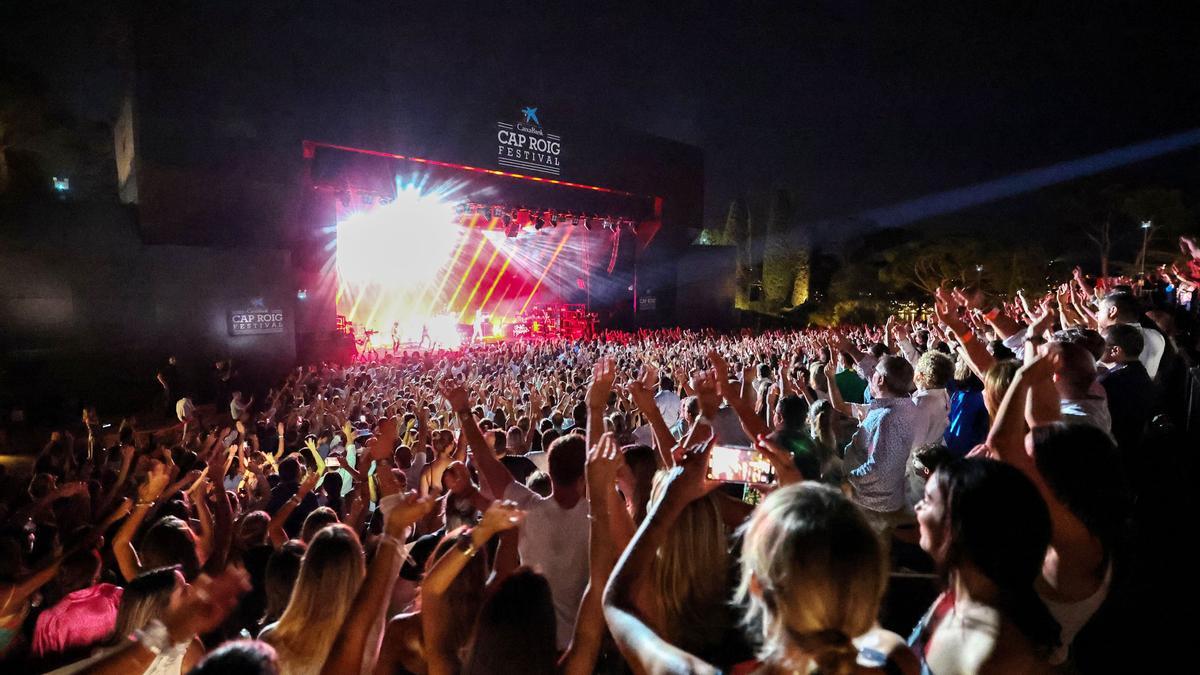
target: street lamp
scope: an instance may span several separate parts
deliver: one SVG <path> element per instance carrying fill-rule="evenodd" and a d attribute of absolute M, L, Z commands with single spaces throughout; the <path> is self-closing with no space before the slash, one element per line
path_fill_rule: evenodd
<path fill-rule="evenodd" d="M 1152 220 L 1141 221 L 1141 228 L 1143 231 L 1143 238 L 1140 259 L 1140 273 L 1144 278 L 1145 272 L 1145 266 L 1149 236 L 1152 228 Z"/>

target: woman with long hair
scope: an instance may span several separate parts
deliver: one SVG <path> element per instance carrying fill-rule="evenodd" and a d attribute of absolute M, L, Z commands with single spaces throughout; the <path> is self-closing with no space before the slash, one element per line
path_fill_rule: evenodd
<path fill-rule="evenodd" d="M 711 443 L 687 452 L 679 465 L 669 472 L 662 499 L 655 504 L 616 568 L 605 595 L 605 615 L 616 642 L 636 672 L 683 672 L 712 673 L 733 665 L 739 673 L 789 673 L 798 672 L 845 673 L 886 669 L 912 673 L 917 666 L 898 636 L 874 627 L 886 581 L 886 567 L 879 541 L 857 507 L 834 488 L 805 482 L 778 488 L 759 505 L 743 528 L 741 575 L 736 597 L 744 608 L 743 622 L 749 638 L 758 646 L 756 662 L 715 665 L 671 642 L 653 626 L 637 600 L 639 586 L 650 580 L 657 551 L 688 505 L 706 496 L 720 484 L 705 478 Z"/>
<path fill-rule="evenodd" d="M 1036 590 L 1061 627 L 1060 644 L 1050 656 L 1050 663 L 1057 665 L 1067 661 L 1073 640 L 1107 600 L 1114 573 L 1113 550 L 1128 511 L 1127 495 L 1121 476 L 1120 457 L 1108 433 L 1085 424 L 1062 423 L 1061 403 L 1054 379 L 1061 361 L 1053 350 L 1039 356 L 1031 343 L 1026 348 L 1028 363 L 1018 370 L 998 412 L 987 443 L 989 452 L 1021 472 L 1033 482 L 1050 512 L 1051 532 Z"/>
<path fill-rule="evenodd" d="M 338 630 L 352 605 L 365 573 L 363 549 L 353 529 L 337 524 L 328 526 L 316 534 L 304 554 L 297 579 L 287 606 L 277 622 L 264 628 L 259 638 L 271 644 L 277 650 L 281 671 L 286 675 L 307 675 L 319 673 Z"/>
<path fill-rule="evenodd" d="M 640 594 L 656 628 L 671 642 L 700 655 L 718 658 L 724 648 L 737 648 L 737 640 L 728 641 L 730 630 L 736 623 L 728 604 L 731 565 L 729 531 L 723 520 L 718 495 L 709 494 L 688 504 L 679 515 L 677 525 L 667 533 L 653 562 L 651 581 Z M 650 504 L 652 508 L 663 499 L 668 473 L 661 472 L 656 475 Z"/>
<path fill-rule="evenodd" d="M 961 459 L 939 467 L 926 485 L 923 498 L 916 506 L 921 546 L 933 559 L 947 587 L 915 628 L 910 643 L 927 673 L 1040 672 L 1048 670 L 1047 657 L 1059 641 L 1059 627 L 1033 589 L 1050 539 L 1050 518 L 1046 507 L 1032 482 L 1011 466 L 985 459 Z"/>

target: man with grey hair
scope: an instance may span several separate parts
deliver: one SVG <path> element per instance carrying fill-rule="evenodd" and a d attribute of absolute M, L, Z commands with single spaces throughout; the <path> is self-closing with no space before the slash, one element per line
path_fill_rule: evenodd
<path fill-rule="evenodd" d="M 916 435 L 925 415 L 910 397 L 913 390 L 914 370 L 911 364 L 901 356 L 883 355 L 874 369 L 868 385 L 874 399 L 868 405 L 850 405 L 843 402 L 835 387 L 831 388 L 831 401 L 835 408 L 860 420 L 860 425 L 846 448 L 845 461 L 853 500 L 862 507 L 873 527 L 887 541 L 895 525 L 908 519 L 909 513 L 906 507 L 906 471 Z"/>

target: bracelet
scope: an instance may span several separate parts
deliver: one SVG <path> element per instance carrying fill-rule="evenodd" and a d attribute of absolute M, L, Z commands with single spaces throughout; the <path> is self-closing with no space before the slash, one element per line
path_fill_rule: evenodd
<path fill-rule="evenodd" d="M 468 558 L 474 558 L 478 551 L 473 542 L 472 535 L 473 530 L 468 530 L 459 534 L 455 543 L 455 548 Z"/>

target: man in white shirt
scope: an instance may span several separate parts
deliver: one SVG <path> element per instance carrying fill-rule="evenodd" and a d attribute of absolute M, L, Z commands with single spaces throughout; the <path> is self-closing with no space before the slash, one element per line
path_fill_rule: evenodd
<path fill-rule="evenodd" d="M 557 647 L 565 650 L 570 642 L 582 597 L 588 581 L 589 507 L 585 488 L 586 440 L 578 434 L 569 434 L 554 441 L 546 454 L 552 490 L 548 497 L 542 497 L 516 481 L 508 470 L 488 445 L 469 407 L 466 392 L 459 387 L 443 391 L 459 418 L 475 464 L 491 493 L 516 502 L 527 515 L 520 529 L 518 549 L 522 564 L 531 566 L 545 576 L 550 586 L 555 611 Z"/>
<path fill-rule="evenodd" d="M 676 392 L 674 383 L 670 377 L 662 374 L 659 378 L 658 391 L 653 398 L 668 428 L 674 426 L 678 421 L 680 413 L 680 399 Z"/>
<path fill-rule="evenodd" d="M 1132 325 L 1138 328 L 1144 340 L 1144 347 L 1138 358 L 1152 381 L 1156 376 L 1166 345 L 1165 337 L 1157 330 L 1140 326 L 1141 310 L 1139 302 L 1132 294 L 1122 291 L 1114 291 L 1107 294 L 1100 302 L 1097 317 L 1099 332 L 1103 334 L 1109 326 L 1120 323 Z"/>

